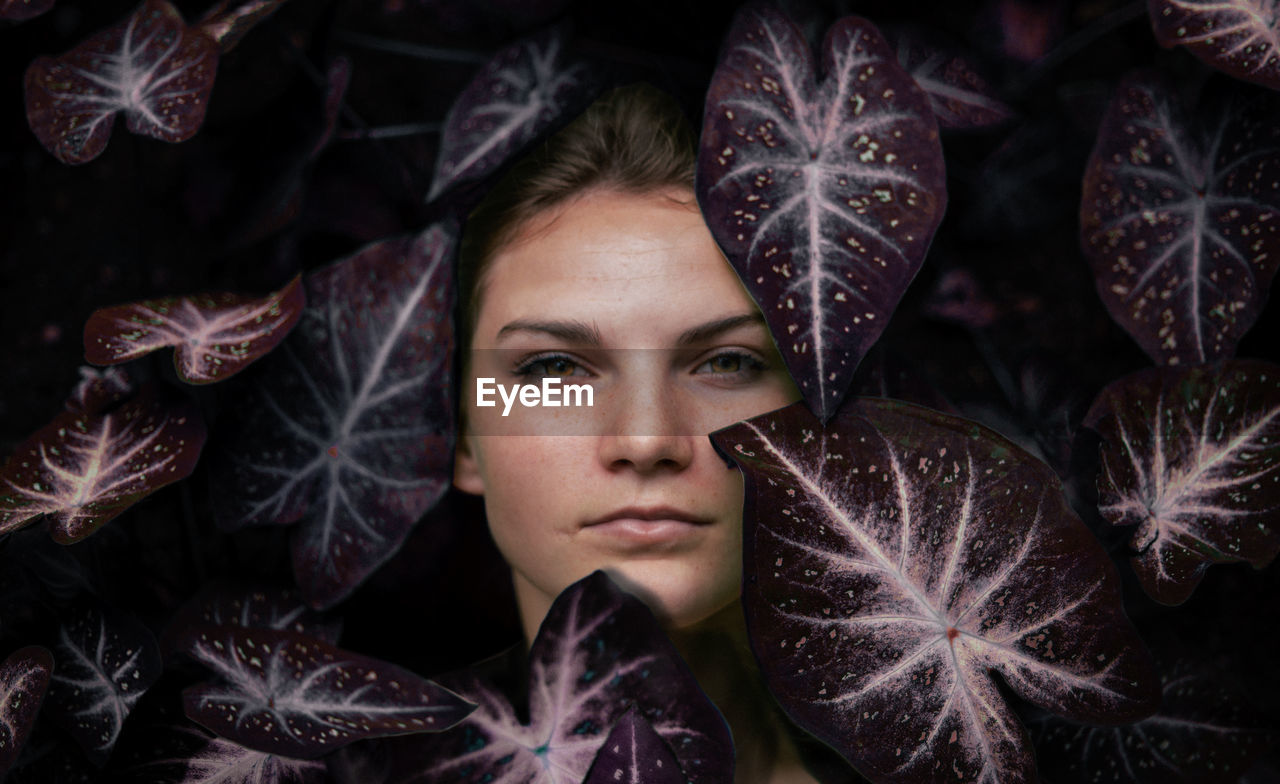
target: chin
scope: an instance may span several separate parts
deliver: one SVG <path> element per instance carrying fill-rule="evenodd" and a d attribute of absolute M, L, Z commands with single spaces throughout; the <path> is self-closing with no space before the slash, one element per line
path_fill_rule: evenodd
<path fill-rule="evenodd" d="M 604 567 L 604 571 L 623 589 L 641 599 L 653 612 L 665 629 L 681 629 L 701 623 L 740 598 L 741 577 L 738 571 L 717 574 L 713 568 L 674 568 L 671 563 L 656 562 L 633 562 Z"/>

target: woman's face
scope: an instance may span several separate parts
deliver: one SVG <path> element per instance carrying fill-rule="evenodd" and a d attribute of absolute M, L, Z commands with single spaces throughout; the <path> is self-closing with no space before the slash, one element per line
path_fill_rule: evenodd
<path fill-rule="evenodd" d="M 669 627 L 683 627 L 706 618 L 738 598 L 741 578 L 743 482 L 740 474 L 715 453 L 706 433 L 799 399 L 758 310 L 715 244 L 689 191 L 674 189 L 641 195 L 597 189 L 530 219 L 513 241 L 498 251 L 485 275 L 463 396 L 466 426 L 456 462 L 455 484 L 464 491 L 483 495 L 493 538 L 511 566 L 526 632 L 532 637 L 553 600 L 567 586 L 599 568 L 644 600 Z M 494 407 L 477 407 L 477 379 L 491 378 L 497 385 L 540 384 L 547 377 L 592 387 L 592 407 L 528 408 L 516 401 L 507 411 L 501 394 L 493 394 Z"/>

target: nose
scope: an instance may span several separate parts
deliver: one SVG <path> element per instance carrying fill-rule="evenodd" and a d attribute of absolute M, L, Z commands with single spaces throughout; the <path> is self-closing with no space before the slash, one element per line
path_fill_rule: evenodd
<path fill-rule="evenodd" d="M 682 408 L 674 393 L 657 383 L 628 387 L 611 401 L 613 410 L 604 432 L 599 439 L 598 453 L 602 466 L 611 471 L 630 469 L 642 474 L 677 471 L 687 468 L 694 458 L 696 438 L 682 416 Z"/>

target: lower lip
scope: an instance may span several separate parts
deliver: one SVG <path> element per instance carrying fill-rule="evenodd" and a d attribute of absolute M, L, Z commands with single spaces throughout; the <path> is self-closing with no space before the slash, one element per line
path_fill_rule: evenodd
<path fill-rule="evenodd" d="M 592 525 L 587 528 L 592 531 L 618 541 L 640 545 L 673 543 L 698 535 L 705 525 L 679 520 L 668 519 L 650 520 L 630 518 L 622 518 Z"/>

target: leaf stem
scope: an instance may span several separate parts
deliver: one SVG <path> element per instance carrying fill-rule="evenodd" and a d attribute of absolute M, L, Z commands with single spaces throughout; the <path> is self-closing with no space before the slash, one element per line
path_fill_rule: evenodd
<path fill-rule="evenodd" d="M 482 51 L 439 47 L 391 39 L 351 31 L 339 30 L 334 33 L 334 41 L 359 47 L 431 61 L 443 61 L 478 65 L 483 64 L 489 60 L 491 53 Z"/>
<path fill-rule="evenodd" d="M 385 126 L 377 128 L 366 128 L 340 131 L 336 136 L 338 140 L 347 140 L 383 139 L 398 138 L 419 135 L 439 133 L 443 123 L 433 122 L 431 123 L 410 123 Z"/>

